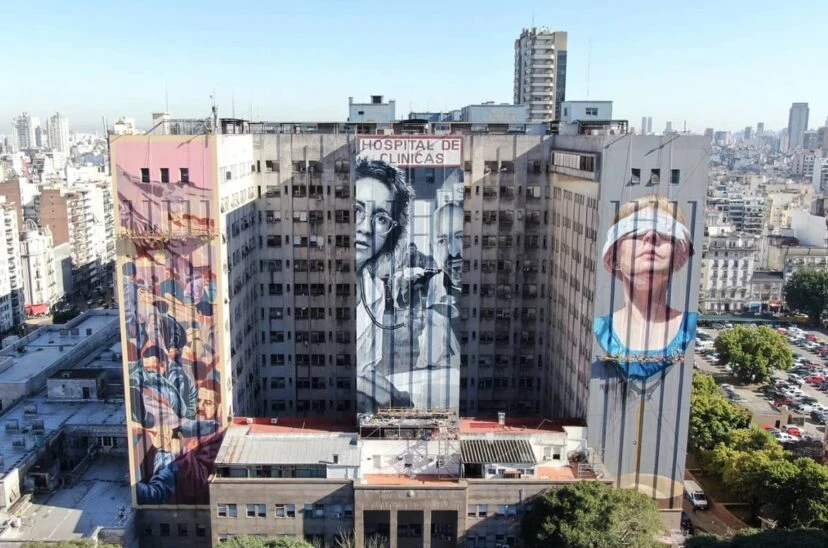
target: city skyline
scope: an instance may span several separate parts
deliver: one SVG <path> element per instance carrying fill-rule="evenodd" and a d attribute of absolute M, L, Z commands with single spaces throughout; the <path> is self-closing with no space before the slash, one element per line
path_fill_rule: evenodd
<path fill-rule="evenodd" d="M 215 93 L 220 115 L 271 120 L 345 120 L 348 96 L 364 97 L 377 92 L 397 101 L 401 118 L 410 111 L 447 110 L 485 101 L 512 102 L 514 42 L 524 27 L 544 26 L 569 33 L 567 99 L 613 100 L 617 117 L 634 122 L 651 115 L 659 128 L 667 122 L 700 133 L 707 127 L 736 130 L 763 118 L 770 131 L 785 128 L 791 102 L 810 102 L 813 122 L 824 120 L 828 106 L 818 102 L 825 81 L 807 68 L 817 63 L 816 53 L 828 38 L 816 33 L 799 52 L 792 46 L 801 41 L 801 14 L 769 3 L 765 9 L 745 10 L 742 2 L 707 10 L 698 5 L 682 8 L 646 6 L 641 2 L 601 6 L 599 20 L 584 20 L 580 9 L 533 3 L 492 17 L 493 10 L 480 5 L 422 3 L 418 8 L 447 23 L 419 27 L 403 23 L 410 10 L 392 5 L 361 4 L 359 10 L 326 2 L 293 6 L 289 14 L 259 3 L 244 13 L 256 13 L 256 18 L 237 18 L 203 4 L 155 4 L 155 26 L 132 36 L 123 24 L 141 15 L 121 5 L 75 13 L 58 3 L 44 3 L 33 16 L 20 14 L 17 20 L 31 22 L 12 29 L 10 38 L 42 37 L 30 42 L 25 55 L 10 59 L 9 72 L 21 75 L 0 111 L 0 133 L 9 133 L 11 118 L 25 110 L 42 117 L 60 110 L 78 131 L 102 130 L 102 117 L 135 116 L 140 127 L 148 127 L 150 112 L 168 110 L 176 117 L 206 117 L 210 111 L 210 95 Z M 372 12 L 399 23 L 393 30 L 393 41 L 401 46 L 376 48 L 383 34 L 350 32 Z M 747 58 L 741 54 L 764 28 L 790 46 Z M 828 8 L 813 1 L 807 9 L 812 21 L 828 14 Z M 650 31 L 627 37 L 617 29 L 640 28 L 643 21 Z M 73 53 L 73 64 L 54 54 L 57 46 Z M 62 94 L 55 98 L 53 81 L 61 81 Z M 42 32 L 51 27 L 68 29 L 64 33 Z M 774 79 L 767 79 L 768 66 L 776 67 Z M 316 17 L 320 11 L 329 14 L 323 21 Z M 813 75 L 801 82 L 799 74 Z"/>

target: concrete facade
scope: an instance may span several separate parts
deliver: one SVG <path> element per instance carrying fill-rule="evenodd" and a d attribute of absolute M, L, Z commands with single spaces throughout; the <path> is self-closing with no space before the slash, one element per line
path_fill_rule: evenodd
<path fill-rule="evenodd" d="M 726 234 L 711 235 L 706 239 L 702 256 L 701 269 L 700 308 L 706 311 L 739 312 L 760 306 L 759 301 L 753 301 L 749 285 L 756 267 L 759 236 L 734 231 Z"/>
<path fill-rule="evenodd" d="M 7 332 L 21 325 L 25 321 L 24 304 L 23 273 L 20 252 L 17 213 L 15 205 L 0 201 L 0 332 Z"/>
<path fill-rule="evenodd" d="M 26 231 L 21 234 L 20 247 L 23 282 L 26 306 L 31 307 L 35 305 L 44 306 L 51 306 L 64 295 L 58 291 L 58 276 L 55 270 L 55 260 L 53 244 L 51 234 L 48 228 L 39 228 L 31 221 L 26 221 Z M 34 310 L 28 307 L 27 311 Z"/>
<path fill-rule="evenodd" d="M 514 104 L 527 104 L 529 108 L 529 122 L 547 122 L 561 119 L 561 104 L 565 99 L 567 56 L 567 32 L 534 27 L 523 30 L 515 43 L 514 86 Z"/>

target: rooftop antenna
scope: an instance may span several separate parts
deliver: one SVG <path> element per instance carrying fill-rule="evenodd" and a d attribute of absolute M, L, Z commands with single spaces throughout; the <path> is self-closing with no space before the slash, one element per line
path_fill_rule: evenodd
<path fill-rule="evenodd" d="M 591 70 L 591 37 L 588 41 L 588 48 L 587 71 L 587 75 L 586 94 L 586 98 L 589 99 L 590 80 Z"/>

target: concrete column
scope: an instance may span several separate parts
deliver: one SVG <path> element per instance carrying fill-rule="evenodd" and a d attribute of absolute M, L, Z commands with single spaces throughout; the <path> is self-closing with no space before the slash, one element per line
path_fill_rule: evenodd
<path fill-rule="evenodd" d="M 390 541 L 389 548 L 398 548 L 398 514 L 396 509 L 391 509 L 389 513 L 390 513 L 390 532 L 389 530 Z"/>
<path fill-rule="evenodd" d="M 422 548 L 431 548 L 431 510 L 426 508 L 423 512 L 423 541 Z"/>
<path fill-rule="evenodd" d="M 356 510 L 354 513 L 354 530 L 355 548 L 364 548 L 364 511 L 360 510 Z"/>

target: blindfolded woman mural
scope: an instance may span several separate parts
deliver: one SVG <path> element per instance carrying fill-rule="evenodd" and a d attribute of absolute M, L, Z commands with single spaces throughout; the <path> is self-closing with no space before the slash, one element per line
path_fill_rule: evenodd
<path fill-rule="evenodd" d="M 684 287 L 676 288 L 676 299 L 671 299 L 673 275 L 685 267 L 694 252 L 691 233 L 685 225 L 684 216 L 675 203 L 662 196 L 647 195 L 626 203 L 620 207 L 614 223 L 608 230 L 602 253 L 604 268 L 618 281 L 624 292 L 623 305 L 609 314 L 595 318 L 594 329 L 597 340 L 606 355 L 598 358 L 617 365 L 620 373 L 625 379 L 646 379 L 683 359 L 688 345 L 695 337 L 697 314 L 673 308 L 673 301 L 683 301 Z"/>

